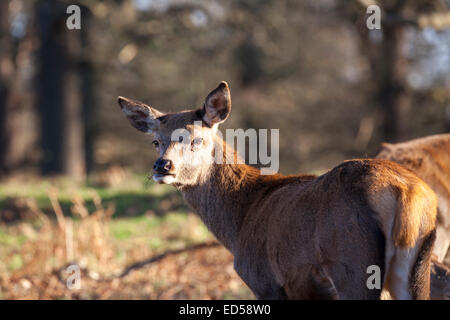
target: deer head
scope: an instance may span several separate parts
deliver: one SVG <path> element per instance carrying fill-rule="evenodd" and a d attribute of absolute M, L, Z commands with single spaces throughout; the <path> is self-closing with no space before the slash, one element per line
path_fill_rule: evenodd
<path fill-rule="evenodd" d="M 153 180 L 159 183 L 169 184 L 181 187 L 195 185 L 203 178 L 207 176 L 211 165 L 214 161 L 218 144 L 222 148 L 216 136 L 218 125 L 227 119 L 231 111 L 231 97 L 227 82 L 222 82 L 206 97 L 203 107 L 195 110 L 188 110 L 175 113 L 163 113 L 141 102 L 122 97 L 118 98 L 119 106 L 134 128 L 145 133 L 152 134 L 154 138 L 153 143 L 159 155 L 153 167 Z"/>

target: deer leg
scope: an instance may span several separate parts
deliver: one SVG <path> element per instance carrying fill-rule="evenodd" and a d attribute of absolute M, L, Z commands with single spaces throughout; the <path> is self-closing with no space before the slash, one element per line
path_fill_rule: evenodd
<path fill-rule="evenodd" d="M 332 279 L 327 273 L 323 266 L 312 267 L 311 273 L 311 277 L 312 289 L 311 299 L 330 300 L 339 300 L 340 298 L 337 290 Z"/>
<path fill-rule="evenodd" d="M 429 299 L 430 283 L 430 264 L 433 245 L 435 238 L 435 229 L 428 236 L 413 248 L 395 248 L 395 253 L 390 261 L 387 279 L 387 287 L 392 297 L 398 300 Z"/>
<path fill-rule="evenodd" d="M 433 250 L 436 255 L 439 262 L 443 262 L 446 256 L 449 246 L 450 246 L 449 231 L 444 228 L 445 227 L 439 226 L 438 226 L 436 230 L 436 238 L 435 245 Z"/>
<path fill-rule="evenodd" d="M 400 248 L 396 247 L 394 253 L 389 263 L 386 279 L 386 286 L 392 298 L 398 300 L 412 300 L 413 297 L 410 291 L 410 283 L 409 279 L 413 265 L 415 260 L 414 259 L 417 255 L 417 248 Z"/>
<path fill-rule="evenodd" d="M 436 237 L 436 230 L 433 230 L 427 235 L 422 244 L 410 276 L 410 288 L 412 295 L 414 299 L 426 300 L 430 299 L 430 279 L 431 257 L 433 249 L 433 245 Z"/>

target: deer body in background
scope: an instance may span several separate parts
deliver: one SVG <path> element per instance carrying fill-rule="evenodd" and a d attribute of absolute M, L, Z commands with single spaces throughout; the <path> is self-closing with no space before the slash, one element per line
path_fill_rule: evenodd
<path fill-rule="evenodd" d="M 434 247 L 434 251 L 439 262 L 443 262 L 450 263 L 449 249 L 450 243 L 450 134 L 440 134 L 412 140 L 407 142 L 393 144 L 383 143 L 380 151 L 376 156 L 376 158 L 394 161 L 411 170 L 431 187 L 438 197 L 438 206 L 437 223 L 436 242 Z"/>
<path fill-rule="evenodd" d="M 226 120 L 231 111 L 231 99 L 228 85 L 224 81 L 207 96 L 203 108 L 175 113 L 163 113 L 140 102 L 120 97 L 119 102 L 123 112 L 134 127 L 141 131 L 154 134 L 154 143 L 160 156 L 155 163 L 153 178 L 156 182 L 169 184 L 178 188 L 188 203 L 222 244 L 233 254 L 235 270 L 259 299 L 379 299 L 381 290 L 367 288 L 368 267 L 375 265 L 381 269 L 381 285 L 396 299 L 429 299 L 430 259 L 435 233 L 436 197 L 431 189 L 415 175 L 394 162 L 364 159 L 347 161 L 321 176 L 301 175 L 284 176 L 279 174 L 262 175 L 258 169 L 238 162 L 238 155 L 217 135 L 218 125 Z M 181 128 L 190 134 L 174 140 L 174 132 Z M 223 150 L 223 161 L 217 162 L 217 150 Z"/>

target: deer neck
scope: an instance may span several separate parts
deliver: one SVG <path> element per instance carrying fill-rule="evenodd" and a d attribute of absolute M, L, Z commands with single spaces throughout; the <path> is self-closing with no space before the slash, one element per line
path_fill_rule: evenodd
<path fill-rule="evenodd" d="M 258 187 L 260 176 L 259 170 L 248 165 L 235 163 L 229 164 L 224 161 L 224 164 L 219 164 L 213 163 L 207 170 L 200 182 L 194 186 L 183 188 L 182 192 L 186 201 L 200 217 L 208 228 L 226 248 L 233 252 L 234 245 L 249 207 L 253 202 L 260 188 Z M 233 154 L 235 160 L 237 155 Z"/>
<path fill-rule="evenodd" d="M 280 174 L 266 175 L 261 175 L 260 170 L 237 161 L 238 156 L 226 143 L 221 140 L 225 149 L 223 165 L 214 163 L 207 168 L 206 172 L 196 185 L 183 188 L 181 190 L 186 201 L 200 217 L 208 228 L 224 246 L 232 252 L 245 218 L 251 210 L 249 210 L 255 202 L 259 202 L 270 192 L 290 183 L 306 183 L 316 178 L 316 175 L 291 175 L 285 176 Z"/>

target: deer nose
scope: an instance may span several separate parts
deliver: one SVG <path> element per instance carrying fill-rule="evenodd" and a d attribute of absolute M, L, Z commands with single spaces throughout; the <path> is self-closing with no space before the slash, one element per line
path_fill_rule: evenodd
<path fill-rule="evenodd" d="M 172 167 L 172 163 L 170 160 L 159 158 L 155 163 L 153 168 L 156 173 L 163 174 L 167 174 Z"/>

